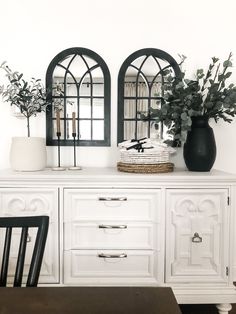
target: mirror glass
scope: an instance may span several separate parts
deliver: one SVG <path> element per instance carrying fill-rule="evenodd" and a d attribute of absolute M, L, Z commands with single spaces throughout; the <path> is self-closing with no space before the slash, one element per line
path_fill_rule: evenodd
<path fill-rule="evenodd" d="M 93 59 L 76 55 L 70 55 L 56 66 L 53 74 L 54 106 L 53 110 L 55 115 L 58 108 L 61 110 L 60 114 L 62 122 L 64 125 L 63 136 L 67 139 L 72 139 L 72 113 L 75 112 L 76 122 L 76 131 L 79 140 L 92 140 L 97 139 L 104 140 L 104 131 L 101 127 L 101 123 L 94 123 L 104 119 L 104 81 L 103 74 L 99 65 L 95 63 Z M 56 118 L 53 122 L 53 138 L 57 139 L 56 130 Z M 56 95 L 59 89 L 64 97 L 58 99 Z"/>

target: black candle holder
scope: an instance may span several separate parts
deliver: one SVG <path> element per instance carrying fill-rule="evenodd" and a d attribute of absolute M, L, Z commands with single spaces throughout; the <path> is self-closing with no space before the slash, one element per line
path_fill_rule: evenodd
<path fill-rule="evenodd" d="M 53 167 L 52 170 L 57 171 L 62 171 L 66 169 L 67 168 L 61 167 L 60 162 L 60 142 L 61 132 L 56 132 L 58 143 L 58 165 L 57 167 Z"/>
<path fill-rule="evenodd" d="M 73 140 L 73 144 L 74 160 L 74 164 L 73 166 L 68 168 L 70 170 L 81 170 L 81 167 L 76 165 L 76 133 L 73 132 L 72 134 Z"/>

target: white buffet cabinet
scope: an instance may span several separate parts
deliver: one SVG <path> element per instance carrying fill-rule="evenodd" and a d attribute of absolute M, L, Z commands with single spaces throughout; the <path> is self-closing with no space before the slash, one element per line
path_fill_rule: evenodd
<path fill-rule="evenodd" d="M 232 303 L 236 303 L 236 289 L 232 282 L 236 280 L 236 176 L 213 170 L 208 173 L 201 173 L 176 170 L 172 173 L 162 174 L 131 174 L 118 172 L 115 168 L 89 168 L 79 171 L 69 171 L 59 172 L 48 170 L 39 172 L 21 173 L 8 170 L 0 172 L 0 216 L 39 215 L 45 214 L 50 216 L 50 226 L 40 279 L 41 285 L 112 286 L 125 286 L 129 285 L 144 286 L 171 286 L 179 303 L 212 303 L 217 305 L 219 313 L 229 313 Z M 10 274 L 14 266 L 15 259 L 14 254 L 11 260 Z M 29 233 L 29 246 L 33 241 L 34 233 Z M 20 236 L 16 232 L 15 239 Z"/>

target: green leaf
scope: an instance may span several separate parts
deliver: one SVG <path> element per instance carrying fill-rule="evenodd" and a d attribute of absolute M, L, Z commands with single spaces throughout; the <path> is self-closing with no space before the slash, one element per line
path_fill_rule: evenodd
<path fill-rule="evenodd" d="M 204 73 L 203 69 L 198 69 L 196 74 L 198 79 L 202 79 L 204 77 Z"/>
<path fill-rule="evenodd" d="M 213 102 L 209 102 L 211 101 L 205 103 L 205 107 L 209 109 L 213 107 L 214 103 L 213 105 Z"/>
<path fill-rule="evenodd" d="M 162 71 L 163 76 L 166 76 L 170 74 L 171 73 L 170 69 L 166 69 Z"/>
<path fill-rule="evenodd" d="M 1 68 L 8 62 L 5 61 L 1 63 L 0 68 Z"/>
<path fill-rule="evenodd" d="M 212 60 L 214 64 L 218 62 L 220 60 L 218 58 L 214 57 L 212 57 Z"/>
<path fill-rule="evenodd" d="M 173 114 L 172 112 L 172 117 L 173 119 L 177 119 L 179 117 L 178 113 L 174 112 Z"/>
<path fill-rule="evenodd" d="M 232 62 L 229 60 L 227 60 L 223 62 L 223 66 L 224 68 L 228 67 L 232 67 Z"/>
<path fill-rule="evenodd" d="M 192 121 L 190 117 L 187 121 L 187 124 L 190 128 L 192 124 Z"/>
<path fill-rule="evenodd" d="M 232 73 L 233 72 L 227 72 L 225 75 L 225 77 L 226 79 L 230 77 Z"/>
<path fill-rule="evenodd" d="M 183 112 L 181 115 L 181 119 L 183 120 L 187 120 L 188 117 L 186 113 L 187 112 Z"/>
<path fill-rule="evenodd" d="M 19 82 L 20 80 L 23 76 L 22 72 L 18 77 Z"/>
<path fill-rule="evenodd" d="M 197 71 L 197 75 L 200 75 L 204 73 L 204 70 L 202 69 L 198 69 Z"/>
<path fill-rule="evenodd" d="M 180 82 L 176 85 L 176 89 L 178 90 L 179 89 L 184 88 L 184 85 L 182 81 Z"/>
<path fill-rule="evenodd" d="M 214 84 L 214 80 L 210 79 L 209 80 L 210 84 L 213 85 Z"/>
<path fill-rule="evenodd" d="M 194 112 L 194 111 L 195 110 L 192 109 L 188 110 L 188 113 L 190 117 L 193 116 Z"/>

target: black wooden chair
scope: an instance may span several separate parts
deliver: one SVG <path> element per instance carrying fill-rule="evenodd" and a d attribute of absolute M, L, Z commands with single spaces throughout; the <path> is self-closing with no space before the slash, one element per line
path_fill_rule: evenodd
<path fill-rule="evenodd" d="M 38 228 L 35 242 L 33 252 L 26 284 L 27 287 L 36 287 L 38 283 L 39 276 L 47 237 L 49 221 L 49 216 L 31 216 L 29 217 L 6 217 L 0 218 L 0 228 L 5 228 L 6 230 L 4 247 L 3 249 L 2 264 L 0 276 L 0 287 L 6 287 L 7 283 L 8 268 L 10 252 L 12 231 L 13 228 L 22 228 L 20 241 L 18 255 L 14 280 L 13 287 L 21 287 L 23 274 L 26 251 L 28 232 L 28 228 Z"/>

